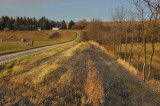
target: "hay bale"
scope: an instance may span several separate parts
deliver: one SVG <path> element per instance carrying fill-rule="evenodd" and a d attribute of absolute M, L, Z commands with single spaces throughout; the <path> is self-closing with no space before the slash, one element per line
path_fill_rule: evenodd
<path fill-rule="evenodd" d="M 2 37 L 0 41 L 3 42 L 4 42 L 4 38 L 3 40 Z"/>
<path fill-rule="evenodd" d="M 33 46 L 34 42 L 35 41 L 29 41 L 28 44 L 28 46 Z"/>
<path fill-rule="evenodd" d="M 22 43 L 26 42 L 26 40 L 27 39 L 23 38 L 21 40 Z"/>

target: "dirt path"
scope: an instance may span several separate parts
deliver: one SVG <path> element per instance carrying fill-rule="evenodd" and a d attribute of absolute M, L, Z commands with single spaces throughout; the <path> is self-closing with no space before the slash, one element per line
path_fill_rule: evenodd
<path fill-rule="evenodd" d="M 76 39 L 75 39 L 72 41 L 60 44 L 57 44 L 49 46 L 42 47 L 33 49 L 27 50 L 20 52 L 14 53 L 3 55 L 0 56 L 0 64 L 8 62 L 22 57 L 34 54 L 44 52 L 51 49 L 61 46 L 74 42 L 78 40 L 80 36 L 80 34 L 81 33 L 77 32 L 76 31 L 77 35 Z"/>

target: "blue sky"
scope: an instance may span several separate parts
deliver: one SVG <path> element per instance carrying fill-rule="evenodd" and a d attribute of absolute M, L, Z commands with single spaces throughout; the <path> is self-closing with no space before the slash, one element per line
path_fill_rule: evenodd
<path fill-rule="evenodd" d="M 128 9 L 131 7 L 130 2 L 129 4 L 127 0 L 0 0 L 0 16 L 4 15 L 11 16 L 15 17 L 18 16 L 34 17 L 39 18 L 43 16 L 44 16 L 52 20 L 60 21 L 64 19 L 64 20 L 69 21 L 72 19 L 72 20 L 77 21 L 84 19 L 86 19 L 89 21 L 94 18 L 99 18 L 103 21 L 111 21 L 111 10 L 114 10 L 115 7 L 120 6 L 122 5 Z"/>

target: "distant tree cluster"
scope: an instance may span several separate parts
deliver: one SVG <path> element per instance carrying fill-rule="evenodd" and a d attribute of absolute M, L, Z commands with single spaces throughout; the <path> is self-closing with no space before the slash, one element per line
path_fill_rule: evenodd
<path fill-rule="evenodd" d="M 103 33 L 104 27 L 102 23 L 99 19 L 94 19 L 88 24 L 87 29 L 87 37 L 86 38 L 90 40 L 96 41 L 96 42 L 100 43 L 100 41 L 104 39 L 103 37 Z"/>
<path fill-rule="evenodd" d="M 18 17 L 14 18 L 6 16 L 2 16 L 0 19 L 0 30 L 37 30 L 37 27 L 41 27 L 43 31 L 44 30 L 49 30 L 53 28 L 53 27 L 57 27 L 61 29 L 67 29 L 67 26 L 65 21 L 63 20 L 62 22 L 58 22 L 50 20 L 44 17 L 41 17 L 40 19 L 25 17 Z"/>
<path fill-rule="evenodd" d="M 68 29 L 72 29 L 72 26 L 75 25 L 74 21 L 71 20 L 69 23 Z"/>
<path fill-rule="evenodd" d="M 63 20 L 60 25 L 60 29 L 67 29 L 67 26 L 65 21 Z"/>
<path fill-rule="evenodd" d="M 88 24 L 88 22 L 84 19 L 74 24 L 71 28 L 71 29 L 76 30 L 82 30 L 86 28 Z"/>

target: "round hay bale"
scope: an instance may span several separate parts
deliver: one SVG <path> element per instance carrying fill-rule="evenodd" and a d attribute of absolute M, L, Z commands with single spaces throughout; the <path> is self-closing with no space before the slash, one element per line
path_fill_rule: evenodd
<path fill-rule="evenodd" d="M 21 42 L 23 43 L 27 41 L 26 40 L 25 38 L 21 38 Z"/>
<path fill-rule="evenodd" d="M 2 37 L 0 41 L 3 42 L 4 42 L 4 38 L 3 40 Z"/>
<path fill-rule="evenodd" d="M 28 44 L 28 46 L 33 46 L 34 45 L 34 41 L 29 41 Z"/>

